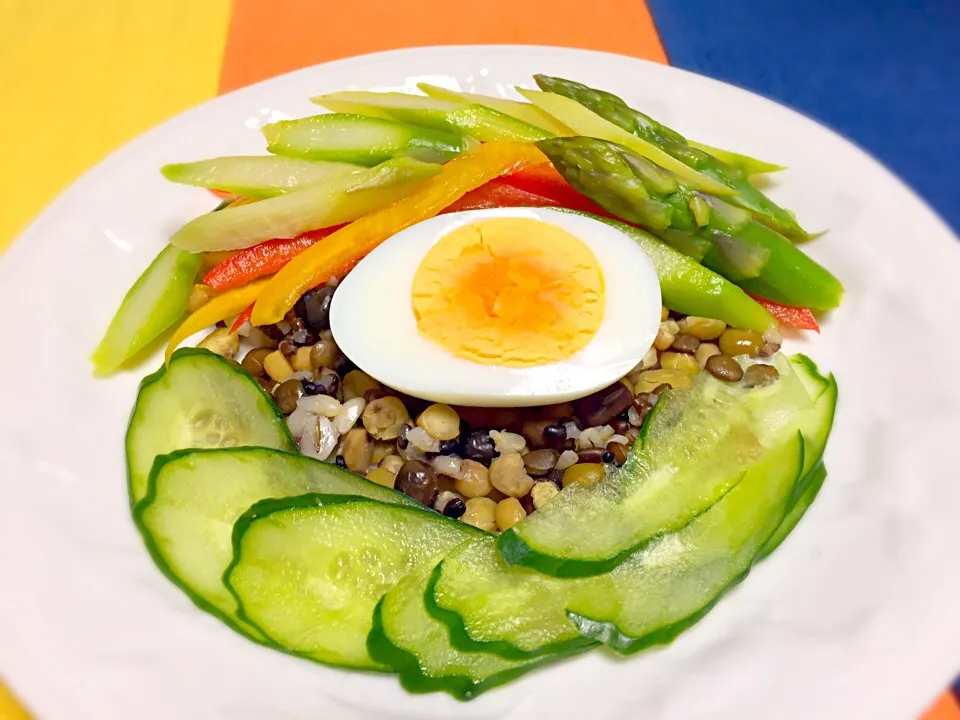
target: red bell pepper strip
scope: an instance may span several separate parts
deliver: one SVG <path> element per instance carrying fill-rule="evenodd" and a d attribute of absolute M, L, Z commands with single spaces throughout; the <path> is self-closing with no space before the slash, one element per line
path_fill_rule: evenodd
<path fill-rule="evenodd" d="M 244 311 L 240 313 L 232 325 L 229 330 L 229 334 L 234 334 L 251 318 L 254 306 L 252 302 Z"/>
<path fill-rule="evenodd" d="M 292 259 L 321 239 L 339 229 L 342 225 L 309 232 L 291 239 L 277 239 L 264 242 L 238 252 L 212 268 L 203 278 L 203 283 L 220 292 L 240 287 L 257 278 L 277 272 Z"/>
<path fill-rule="evenodd" d="M 820 334 L 820 329 L 813 313 L 807 308 L 788 306 L 760 297 L 750 295 L 754 300 L 768 311 L 774 318 L 783 323 L 802 330 L 813 330 Z"/>

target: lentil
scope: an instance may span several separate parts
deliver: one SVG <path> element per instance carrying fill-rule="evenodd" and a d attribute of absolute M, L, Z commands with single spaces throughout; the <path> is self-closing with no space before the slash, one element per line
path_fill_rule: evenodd
<path fill-rule="evenodd" d="M 448 405 L 440 403 L 436 403 L 427 407 L 417 418 L 417 425 L 437 440 L 444 441 L 456 438 L 460 433 L 460 419 L 456 411 Z"/>
<path fill-rule="evenodd" d="M 486 497 L 474 497 L 466 501 L 465 506 L 465 512 L 461 517 L 461 521 L 485 531 L 493 533 L 496 529 L 496 522 L 495 518 L 496 502 Z"/>
<path fill-rule="evenodd" d="M 439 452 L 444 455 L 455 455 L 459 447 L 459 443 L 458 439 L 450 439 L 440 443 L 440 448 Z"/>
<path fill-rule="evenodd" d="M 489 494 L 492 488 L 488 467 L 474 460 L 467 459 L 461 462 L 461 476 L 455 480 L 455 487 L 458 492 L 468 498 L 481 497 Z"/>
<path fill-rule="evenodd" d="M 497 527 L 500 531 L 504 531 L 516 525 L 525 518 L 527 514 L 518 499 L 514 497 L 508 497 L 498 503 L 495 509 L 495 519 Z"/>
<path fill-rule="evenodd" d="M 378 467 L 366 473 L 366 479 L 383 486 L 393 488 L 395 483 L 396 475 L 382 467 Z"/>
<path fill-rule="evenodd" d="M 694 356 L 700 366 L 704 367 L 708 359 L 713 356 L 721 354 L 719 347 L 713 343 L 702 343 L 698 348 Z"/>
<path fill-rule="evenodd" d="M 612 462 L 621 467 L 626 461 L 628 454 L 628 448 L 626 444 L 622 442 L 612 442 L 606 447 L 612 456 Z M 625 437 L 625 441 L 630 442 L 629 437 Z"/>
<path fill-rule="evenodd" d="M 373 437 L 379 440 L 392 440 L 397 438 L 410 421 L 410 417 L 405 406 L 398 398 L 388 396 L 373 400 L 367 404 L 362 414 L 362 421 L 365 428 Z"/>
<path fill-rule="evenodd" d="M 761 335 L 757 331 L 729 328 L 724 331 L 719 340 L 719 345 L 721 352 L 729 356 L 746 355 L 750 357 L 755 357 L 763 343 Z"/>
<path fill-rule="evenodd" d="M 603 480 L 605 476 L 605 470 L 603 465 L 598 463 L 579 463 L 568 468 L 564 473 L 562 482 L 564 488 L 572 486 L 589 487 L 597 484 Z"/>
<path fill-rule="evenodd" d="M 710 357 L 706 362 L 705 369 L 712 375 L 718 379 L 725 382 L 738 382 L 743 376 L 743 370 L 739 364 L 731 357 L 725 354 L 721 354 Z"/>
<path fill-rule="evenodd" d="M 381 384 L 365 373 L 359 370 L 352 370 L 343 377 L 342 383 L 345 399 L 362 398 L 364 394 L 367 390 L 381 388 Z"/>
<path fill-rule="evenodd" d="M 310 351 L 310 359 L 312 367 L 316 370 L 323 368 L 332 368 L 335 364 L 336 358 L 339 351 L 336 345 L 330 340 L 322 339 L 313 346 Z"/>
<path fill-rule="evenodd" d="M 546 446 L 546 441 L 544 436 L 545 430 L 553 424 L 552 420 L 538 420 L 525 422 L 522 427 L 522 433 L 529 446 L 533 448 L 542 448 Z"/>
<path fill-rule="evenodd" d="M 542 476 L 554 468 L 560 455 L 558 451 L 551 449 L 540 449 L 526 453 L 523 457 L 524 465 L 527 472 L 532 476 Z"/>
<path fill-rule="evenodd" d="M 661 357 L 661 364 L 664 369 L 668 369 L 677 370 L 691 376 L 695 376 L 701 371 L 701 367 L 693 355 L 684 353 L 664 352 Z"/>
<path fill-rule="evenodd" d="M 756 364 L 749 367 L 746 371 L 743 378 L 744 386 L 748 388 L 762 387 L 774 383 L 779 377 L 779 372 L 774 366 L 763 364 Z"/>
<path fill-rule="evenodd" d="M 264 367 L 263 363 L 265 358 L 270 354 L 271 350 L 264 348 L 256 348 L 247 352 L 241 363 L 242 367 L 253 376 L 258 378 L 264 375 Z"/>
<path fill-rule="evenodd" d="M 552 482 L 537 482 L 531 490 L 532 501 L 535 509 L 540 509 L 558 496 L 560 491 L 557 485 Z"/>
<path fill-rule="evenodd" d="M 416 460 L 408 460 L 400 469 L 396 477 L 395 488 L 414 499 L 425 505 L 430 505 L 432 499 L 438 488 L 437 476 L 434 470 L 423 462 Z"/>
<path fill-rule="evenodd" d="M 686 353 L 694 353 L 700 345 L 700 340 L 693 336 L 680 333 L 682 334 L 677 335 L 672 344 L 671 349 L 677 352 Z"/>
<path fill-rule="evenodd" d="M 272 394 L 275 402 L 282 413 L 288 415 L 294 412 L 297 408 L 298 403 L 303 394 L 303 387 L 300 381 L 295 379 L 289 379 L 276 386 Z"/>
<path fill-rule="evenodd" d="M 379 464 L 379 469 L 382 469 L 394 476 L 398 473 L 405 461 L 399 456 L 391 453 L 382 459 Z"/>
<path fill-rule="evenodd" d="M 688 316 L 678 321 L 678 327 L 680 332 L 693 337 L 701 341 L 706 341 L 718 339 L 726 328 L 726 323 L 717 319 L 695 316 Z"/>
<path fill-rule="evenodd" d="M 678 370 L 662 369 L 646 371 L 640 375 L 636 387 L 638 394 L 642 392 L 651 392 L 663 384 L 673 388 L 680 389 L 687 389 L 692 386 L 691 377 L 687 374 Z"/>
<path fill-rule="evenodd" d="M 527 474 L 522 457 L 518 452 L 508 452 L 501 455 L 492 462 L 489 473 L 491 485 L 506 495 L 519 498 L 528 493 L 533 485 L 533 479 Z"/>
<path fill-rule="evenodd" d="M 270 353 L 264 358 L 263 365 L 265 371 L 268 376 L 277 382 L 281 382 L 289 378 L 293 373 L 293 369 L 285 357 L 278 349 Z"/>

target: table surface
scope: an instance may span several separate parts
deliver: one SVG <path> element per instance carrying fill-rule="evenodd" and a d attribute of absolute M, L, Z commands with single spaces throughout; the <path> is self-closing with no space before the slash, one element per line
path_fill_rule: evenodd
<path fill-rule="evenodd" d="M 113 150 L 171 116 L 223 93 L 285 72 L 329 60 L 398 47 L 446 44 L 525 43 L 598 49 L 672 64 L 735 83 L 793 106 L 847 135 L 897 172 L 955 227 L 960 229 L 960 209 L 950 171 L 960 154 L 960 6 L 956 0 L 886 0 L 882 3 L 847 3 L 840 9 L 830 0 L 725 1 L 699 0 L 591 0 L 587 18 L 582 0 L 460 0 L 454 8 L 447 0 L 418 0 L 416 12 L 394 0 L 352 0 L 348 3 L 319 3 L 309 0 L 167 0 L 157 4 L 126 0 L 0 0 L 0 80 L 5 112 L 0 113 L 0 199 L 0 251 L 67 185 Z M 922 716 L 924 720 L 960 720 L 960 711 L 952 693 L 946 692 Z M 0 720 L 25 720 L 31 717 L 3 684 L 0 667 Z M 358 31 L 356 18 L 377 18 Z M 450 22 L 452 12 L 470 22 Z"/>

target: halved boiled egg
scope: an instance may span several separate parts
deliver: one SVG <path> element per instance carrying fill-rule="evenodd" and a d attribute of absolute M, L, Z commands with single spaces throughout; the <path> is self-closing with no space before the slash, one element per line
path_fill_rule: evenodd
<path fill-rule="evenodd" d="M 512 407 L 553 404 L 581 397 L 617 381 L 633 368 L 651 346 L 660 324 L 661 300 L 658 280 L 650 260 L 635 242 L 616 229 L 591 218 L 550 209 L 502 208 L 445 214 L 407 228 L 383 243 L 351 271 L 334 294 L 330 315 L 331 329 L 340 349 L 362 370 L 386 385 L 407 394 L 432 401 L 471 406 Z"/>

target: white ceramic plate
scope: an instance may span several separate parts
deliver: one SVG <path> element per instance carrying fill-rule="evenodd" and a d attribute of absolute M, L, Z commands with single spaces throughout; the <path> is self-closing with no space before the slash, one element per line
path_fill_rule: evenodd
<path fill-rule="evenodd" d="M 0 672 L 44 720 L 370 718 L 374 717 L 643 718 L 647 720 L 860 718 L 904 720 L 917 716 L 960 668 L 960 577 L 955 570 L 960 538 L 960 491 L 954 458 L 960 419 L 960 386 L 957 382 L 960 247 L 944 224 L 886 170 L 840 137 L 788 109 L 733 87 L 662 66 L 608 54 L 547 48 L 487 46 L 415 49 L 356 58 L 303 70 L 218 98 L 155 129 L 116 153 L 66 191 L 0 260 L 0 303 L 5 315 L 0 371 Z M 271 119 L 315 113 L 308 96 L 346 88 L 410 88 L 421 80 L 502 94 L 513 84 L 530 84 L 533 72 L 557 74 L 616 91 L 638 107 L 696 139 L 786 164 L 772 193 L 813 229 L 832 229 L 808 249 L 845 281 L 848 296 L 817 338 L 792 342 L 787 349 L 806 351 L 839 378 L 841 402 L 826 461 L 831 474 L 819 499 L 789 540 L 695 628 L 668 648 L 616 663 L 600 652 L 550 668 L 465 705 L 443 696 L 409 696 L 391 678 L 328 669 L 252 645 L 200 611 L 153 566 L 128 515 L 121 439 L 139 378 L 157 363 L 108 381 L 93 381 L 87 358 L 125 291 L 179 225 L 213 205 L 205 192 L 166 183 L 157 171 L 164 162 L 264 151 L 258 128 Z"/>

